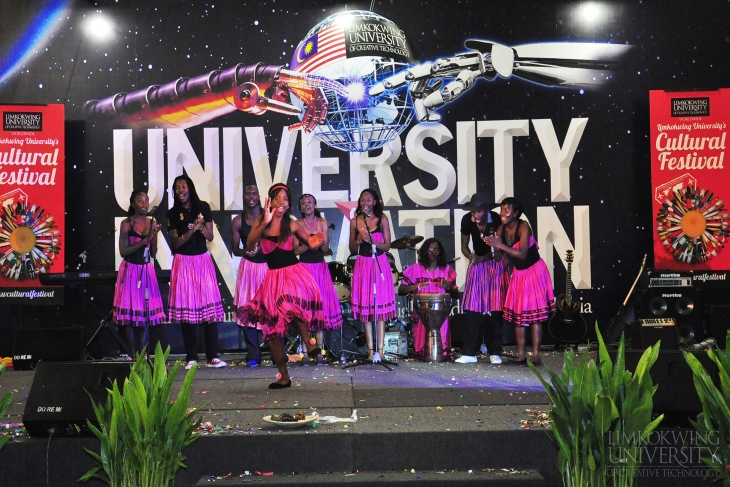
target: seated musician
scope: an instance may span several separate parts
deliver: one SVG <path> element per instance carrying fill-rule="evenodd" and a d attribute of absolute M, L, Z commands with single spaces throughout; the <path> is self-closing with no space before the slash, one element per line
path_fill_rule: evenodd
<path fill-rule="evenodd" d="M 456 284 L 456 271 L 446 264 L 444 248 L 440 241 L 434 238 L 426 240 L 420 248 L 418 254 L 418 263 L 405 269 L 403 273 L 403 279 L 398 289 L 398 294 L 417 293 L 433 293 L 448 294 L 454 299 L 458 298 L 458 288 Z M 414 350 L 416 354 L 422 354 L 427 333 L 425 327 L 419 320 L 417 314 L 414 309 L 413 318 L 413 328 Z M 447 317 L 440 329 L 442 344 L 445 356 L 450 355 L 451 347 L 451 336 Z"/>

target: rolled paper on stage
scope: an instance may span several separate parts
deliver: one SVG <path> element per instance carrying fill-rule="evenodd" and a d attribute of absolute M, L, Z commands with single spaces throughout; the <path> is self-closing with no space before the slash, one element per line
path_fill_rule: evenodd
<path fill-rule="evenodd" d="M 358 418 L 356 409 L 354 409 L 352 415 L 347 418 L 338 417 L 334 416 L 318 416 L 315 422 L 321 424 L 330 424 L 339 422 L 352 423 L 357 422 Z M 316 411 L 314 414 L 318 414 Z"/>
<path fill-rule="evenodd" d="M 443 347 L 440 334 L 440 328 L 448 316 L 451 310 L 452 299 L 450 295 L 443 293 L 419 293 L 414 296 L 416 311 L 427 332 L 424 346 L 423 357 L 424 361 L 434 362 L 443 361 Z"/>

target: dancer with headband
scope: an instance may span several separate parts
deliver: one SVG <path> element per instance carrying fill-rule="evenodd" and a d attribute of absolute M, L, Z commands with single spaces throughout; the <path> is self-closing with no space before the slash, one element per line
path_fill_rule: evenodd
<path fill-rule="evenodd" d="M 293 325 L 298 331 L 309 355 L 316 358 L 322 351 L 309 336 L 309 328 L 317 329 L 325 326 L 321 294 L 314 279 L 306 268 L 298 260 L 294 252 L 293 240 L 295 236 L 312 248 L 318 248 L 325 238 L 322 231 L 310 236 L 291 217 L 290 205 L 291 191 L 285 184 L 275 184 L 269 190 L 261 216 L 255 220 L 249 233 L 246 246 L 248 250 L 254 250 L 258 244 L 266 257 L 269 269 L 258 291 L 250 302 L 237 309 L 237 318 L 243 322 L 260 323 L 264 338 L 268 345 L 274 362 L 278 368 L 277 381 L 270 384 L 269 389 L 291 388 L 291 379 L 288 371 L 287 360 L 281 338 L 287 336 L 289 325 Z"/>
<path fill-rule="evenodd" d="M 324 239 L 318 247 L 314 248 L 309 247 L 306 242 L 296 239 L 295 253 L 299 255 L 299 261 L 309 270 L 317 284 L 322 295 L 324 315 L 325 316 L 324 327 L 318 329 L 310 328 L 310 332 L 315 332 L 317 346 L 324 351 L 324 332 L 335 330 L 341 327 L 343 319 L 339 300 L 325 259 L 325 255 L 332 255 L 332 251 L 329 246 L 328 223 L 318 210 L 316 198 L 310 194 L 303 194 L 299 200 L 299 206 L 302 217 L 296 222 L 310 237 L 320 233 L 324 235 Z M 321 364 L 324 359 L 322 355 L 315 357 L 304 357 L 315 359 Z"/>

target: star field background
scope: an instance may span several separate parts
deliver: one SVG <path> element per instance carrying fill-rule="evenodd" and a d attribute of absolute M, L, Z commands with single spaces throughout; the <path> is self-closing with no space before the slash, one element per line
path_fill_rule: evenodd
<path fill-rule="evenodd" d="M 648 91 L 653 89 L 676 90 L 715 89 L 728 86 L 730 50 L 730 1 L 710 0 L 691 5 L 687 2 L 597 1 L 608 15 L 595 22 L 583 21 L 577 12 L 588 2 L 552 1 L 374 1 L 372 10 L 390 19 L 405 31 L 418 61 L 430 61 L 465 51 L 464 40 L 471 38 L 489 39 L 509 46 L 542 41 L 603 42 L 635 45 L 615 75 L 615 82 L 600 91 L 548 88 L 517 79 L 480 80 L 468 93 L 441 109 L 442 123 L 455 135 L 457 121 L 551 118 L 561 142 L 573 117 L 590 118 L 570 170 L 571 202 L 551 203 L 549 169 L 532 126 L 528 137 L 514 138 L 515 196 L 526 204 L 526 215 L 534 222 L 537 206 L 552 206 L 573 241 L 573 208 L 577 205 L 590 205 L 592 289 L 575 291 L 576 297 L 591 303 L 593 313 L 587 321 L 605 325 L 620 305 L 633 282 L 644 254 L 651 252 L 652 240 Z M 0 103 L 65 103 L 67 122 L 67 255 L 69 260 L 113 230 L 113 217 L 125 214 L 114 201 L 112 129 L 84 120 L 84 102 L 233 66 L 237 63 L 287 65 L 298 42 L 323 18 L 342 9 L 370 9 L 371 2 L 308 1 L 194 1 L 106 0 L 96 2 L 72 1 L 19 67 L 0 64 L 8 72 L 0 73 Z M 186 131 L 201 161 L 203 127 L 264 126 L 274 165 L 282 128 L 296 120 L 279 114 L 254 115 L 234 113 Z M 0 57 L 7 59 L 44 2 L 0 0 L 2 18 L 15 20 L 0 32 Z M 73 299 L 66 307 L 49 310 L 8 310 L 9 319 L 0 329 L 27 321 L 69 323 L 95 319 Z M 477 190 L 493 195 L 493 145 L 490 139 L 477 139 Z M 84 270 L 114 270 L 114 238 L 105 238 L 90 255 Z M 426 187 L 435 185 L 435 177 L 412 167 L 404 155 L 391 167 L 399 186 L 419 177 Z M 83 22 L 100 13 L 114 22 L 112 39 L 94 42 L 83 31 Z M 340 157 L 340 175 L 323 178 L 323 190 L 350 188 L 346 154 L 324 147 L 323 156 Z M 146 136 L 135 132 L 135 186 L 146 183 Z M 289 182 L 295 195 L 301 194 L 300 140 L 297 144 Z M 438 147 L 432 140 L 427 149 L 456 163 L 455 141 Z M 451 258 L 457 254 L 449 227 L 437 228 L 435 235 L 443 241 Z M 222 236 L 228 242 L 230 211 L 214 215 Z M 555 292 L 564 288 L 565 271 L 555 255 Z M 110 290 L 100 289 L 92 291 L 105 310 L 111 305 Z M 244 181 L 252 181 L 253 173 L 244 148 Z M 417 208 L 402 192 L 404 206 L 390 210 Z M 412 232 L 412 226 L 400 231 L 395 220 L 395 236 Z M 447 207 L 458 207 L 455 193 Z"/>

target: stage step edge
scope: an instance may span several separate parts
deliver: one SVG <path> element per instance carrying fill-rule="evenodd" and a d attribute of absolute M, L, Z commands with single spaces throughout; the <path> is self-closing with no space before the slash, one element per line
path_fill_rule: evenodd
<path fill-rule="evenodd" d="M 445 485 L 477 485 L 531 487 L 545 487 L 545 480 L 536 470 L 515 470 L 472 471 L 448 471 L 444 472 L 424 471 L 398 471 L 343 473 L 339 472 L 327 473 L 276 474 L 267 476 L 253 474 L 242 478 L 242 474 L 231 474 L 231 477 L 203 477 L 193 487 L 239 485 L 246 480 L 270 487 L 300 485 L 315 485 L 323 487 L 333 487 L 345 484 L 351 487 L 393 485 L 404 487 L 416 486 L 421 487 L 431 486 L 438 487 Z"/>

